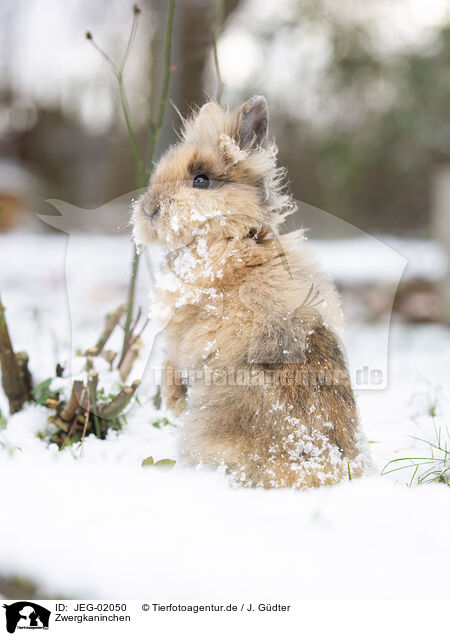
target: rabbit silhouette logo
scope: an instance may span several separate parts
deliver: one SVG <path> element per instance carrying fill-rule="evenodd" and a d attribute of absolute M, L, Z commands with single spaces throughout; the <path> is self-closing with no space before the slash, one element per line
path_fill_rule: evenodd
<path fill-rule="evenodd" d="M 4 604 L 6 615 L 6 628 L 8 633 L 13 634 L 18 629 L 48 629 L 50 616 L 51 612 L 47 609 L 35 603 L 27 601 L 20 601 L 9 605 Z"/>

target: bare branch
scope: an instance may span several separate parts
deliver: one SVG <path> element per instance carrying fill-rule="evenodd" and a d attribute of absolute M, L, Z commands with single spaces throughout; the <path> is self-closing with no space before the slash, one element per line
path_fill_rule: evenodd
<path fill-rule="evenodd" d="M 136 390 L 139 385 L 139 381 L 136 381 L 130 386 L 123 387 L 119 394 L 113 398 L 110 402 L 102 406 L 100 410 L 100 414 L 103 419 L 113 419 L 118 416 L 130 401 Z"/>
<path fill-rule="evenodd" d="M 128 349 L 122 362 L 119 367 L 119 373 L 121 381 L 125 382 L 136 360 L 139 356 L 139 353 L 142 349 L 144 345 L 141 338 L 137 336 L 134 343 Z"/>
<path fill-rule="evenodd" d="M 91 355 L 97 355 L 100 353 L 107 342 L 113 331 L 119 322 L 121 317 L 125 312 L 127 308 L 127 304 L 122 304 L 113 311 L 106 316 L 104 329 L 97 342 L 95 346 L 96 352 Z M 93 351 L 93 349 L 89 349 L 87 353 Z"/>
<path fill-rule="evenodd" d="M 150 170 L 153 162 L 157 142 L 161 133 L 167 101 L 170 78 L 172 67 L 171 63 L 172 41 L 173 26 L 175 5 L 175 0 L 169 0 L 168 14 L 165 38 L 165 67 L 163 83 L 156 123 L 152 121 L 150 127 L 150 144 L 147 162 L 147 170 Z M 129 289 L 128 294 L 128 308 L 126 317 L 124 338 L 120 360 L 122 360 L 125 354 L 127 345 L 127 336 L 129 333 L 133 315 L 136 285 L 139 262 L 139 254 L 134 244 L 133 247 L 133 255 Z M 144 187 L 142 174 L 142 182 L 138 183 L 138 187 Z"/>
<path fill-rule="evenodd" d="M 31 396 L 31 376 L 28 369 L 28 357 L 23 351 L 15 355 L 10 338 L 5 315 L 5 309 L 0 300 L 0 363 L 2 374 L 2 385 L 9 402 L 10 410 L 11 414 L 20 411 L 24 403 L 30 400 Z"/>
<path fill-rule="evenodd" d="M 140 13 L 140 9 L 135 5 L 133 9 L 134 16 L 130 33 L 127 45 L 124 52 L 121 64 L 120 63 L 119 73 L 122 74 L 125 68 L 134 40 L 136 34 L 139 17 Z"/>
<path fill-rule="evenodd" d="M 72 421 L 81 402 L 81 396 L 83 388 L 83 382 L 80 380 L 74 380 L 71 395 L 66 405 L 62 410 L 60 414 L 61 418 L 66 421 Z"/>
<path fill-rule="evenodd" d="M 112 59 L 96 42 L 91 32 L 87 31 L 85 35 L 87 39 L 106 61 L 110 66 L 112 70 L 117 79 L 119 75 L 119 71 L 116 65 Z"/>

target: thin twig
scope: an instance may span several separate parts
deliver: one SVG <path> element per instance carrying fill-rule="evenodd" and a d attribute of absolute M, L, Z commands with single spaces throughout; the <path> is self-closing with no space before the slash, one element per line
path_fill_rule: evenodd
<path fill-rule="evenodd" d="M 127 309 L 126 304 L 122 304 L 112 312 L 107 314 L 103 331 L 98 340 L 94 348 L 96 353 L 93 355 L 98 355 L 102 351 L 104 347 L 118 323 L 120 319 Z"/>
<path fill-rule="evenodd" d="M 123 80 L 123 73 L 120 72 L 118 79 L 120 99 L 128 133 L 131 148 L 135 165 L 136 177 L 136 184 L 138 189 L 143 187 L 144 183 L 143 181 L 144 177 L 141 158 L 139 152 L 136 136 L 132 125 L 129 107 Z"/>
<path fill-rule="evenodd" d="M 114 75 L 117 78 L 119 74 L 119 71 L 116 65 L 112 59 L 97 43 L 94 39 L 92 33 L 88 30 L 85 35 L 86 39 L 90 41 L 92 45 L 97 51 L 106 61 L 110 65 Z"/>
<path fill-rule="evenodd" d="M 127 45 L 119 68 L 116 65 L 112 59 L 96 42 L 91 32 L 86 32 L 86 38 L 90 41 L 92 45 L 109 64 L 118 83 L 120 99 L 134 161 L 136 173 L 136 183 L 138 188 L 143 187 L 143 171 L 142 162 L 138 148 L 137 139 L 131 122 L 131 118 L 129 106 L 123 79 L 123 74 L 135 36 L 140 12 L 139 8 L 135 6 L 133 20 Z"/>
<path fill-rule="evenodd" d="M 138 333 L 136 337 L 141 337 L 144 331 L 148 325 L 151 319 L 147 318 L 143 325 L 141 329 Z"/>
<path fill-rule="evenodd" d="M 129 350 L 136 340 L 137 336 L 134 335 L 134 332 L 140 319 L 143 309 L 139 308 L 136 316 L 132 324 L 129 329 L 128 333 L 125 332 L 125 336 L 124 343 L 121 356 L 117 365 L 118 368 L 120 368 Z"/>
<path fill-rule="evenodd" d="M 169 0 L 168 13 L 165 40 L 165 67 L 163 83 L 156 123 L 151 122 L 151 127 L 150 145 L 147 163 L 147 170 L 150 170 L 153 162 L 157 142 L 161 133 L 167 101 L 171 69 L 171 62 L 172 40 L 175 0 Z M 128 307 L 125 323 L 123 344 L 120 359 L 125 355 L 127 343 L 127 336 L 130 330 L 134 309 L 135 296 L 139 261 L 140 256 L 135 245 L 133 243 L 133 251 L 131 273 L 127 299 Z M 143 177 L 136 166 L 138 188 L 144 186 Z"/>
<path fill-rule="evenodd" d="M 144 187 L 145 173 L 139 151 L 136 135 L 131 121 L 130 110 L 124 83 L 124 72 L 135 38 L 140 11 L 136 4 L 133 9 L 134 16 L 127 44 L 119 68 L 96 42 L 90 32 L 86 33 L 86 37 L 111 67 L 118 82 L 120 99 L 134 161 L 136 174 L 136 185 L 138 189 Z M 156 121 L 151 123 L 150 128 L 151 133 L 147 169 L 152 165 L 156 147 L 162 128 L 167 101 L 170 77 L 172 69 L 171 62 L 172 40 L 175 0 L 169 0 L 168 13 L 165 40 L 165 58 L 163 83 Z M 139 261 L 139 253 L 133 243 L 132 265 L 128 293 L 128 304 L 124 330 L 124 336 L 120 361 L 122 363 L 130 344 L 130 333 L 134 310 L 135 295 Z"/>
<path fill-rule="evenodd" d="M 139 259 L 139 254 L 134 242 L 132 247 L 133 251 L 130 281 L 128 291 L 127 305 L 128 305 L 124 328 L 124 335 L 121 355 L 120 356 L 121 360 L 125 354 L 128 342 L 128 336 L 130 329 L 134 308 L 135 297 Z"/>
<path fill-rule="evenodd" d="M 132 26 L 129 37 L 128 42 L 123 55 L 121 64 L 120 65 L 119 72 L 122 73 L 126 65 L 134 40 L 136 34 L 137 28 L 140 12 L 140 8 L 136 5 L 134 5 L 133 10 L 134 14 Z"/>
<path fill-rule="evenodd" d="M 70 428 L 67 434 L 68 438 L 70 439 L 74 432 L 76 427 L 77 427 L 78 419 L 77 415 L 76 415 L 73 420 L 71 424 Z"/>
<path fill-rule="evenodd" d="M 80 442 L 82 443 L 85 437 L 90 413 L 90 395 L 88 390 L 87 395 L 87 405 L 84 422 L 83 430 Z"/>
<path fill-rule="evenodd" d="M 131 328 L 131 332 L 133 333 L 141 317 L 142 313 L 142 309 L 143 308 L 139 307 L 136 317 L 133 323 Z"/>

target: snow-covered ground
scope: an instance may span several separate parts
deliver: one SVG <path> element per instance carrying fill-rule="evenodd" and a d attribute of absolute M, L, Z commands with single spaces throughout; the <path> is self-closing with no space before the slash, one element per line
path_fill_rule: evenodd
<path fill-rule="evenodd" d="M 38 583 L 48 595 L 87 598 L 225 599 L 257 597 L 282 600 L 298 598 L 448 598 L 448 564 L 450 560 L 448 486 L 436 485 L 407 488 L 410 473 L 401 471 L 380 477 L 381 468 L 394 457 L 428 455 L 430 449 L 414 437 L 433 439 L 435 430 L 450 424 L 450 330 L 438 325 L 412 326 L 394 323 L 390 332 L 388 385 L 386 389 L 356 391 L 360 412 L 378 473 L 369 478 L 311 492 L 246 490 L 231 489 L 222 474 L 184 469 L 178 463 L 172 470 L 140 466 L 145 457 L 177 459 L 177 430 L 171 425 L 158 430 L 151 424 L 159 415 L 152 404 L 150 384 L 144 382 L 139 401 L 128 414 L 128 426 L 121 433 L 111 433 L 105 442 L 90 436 L 82 446 L 58 451 L 35 436 L 44 429 L 48 411 L 43 407 L 29 407 L 9 419 L 6 428 L 0 431 L 0 477 L 3 519 L 0 535 L 0 575 L 23 575 Z M 101 329 L 104 313 L 124 300 L 131 252 L 126 237 L 73 237 L 67 254 L 70 279 L 66 292 L 65 265 L 67 238 L 60 235 L 44 236 L 23 235 L 0 236 L 0 290 L 16 349 L 28 350 L 35 383 L 52 375 L 56 363 L 69 355 L 71 333 L 77 347 L 92 345 Z M 346 330 L 352 364 L 363 366 L 369 352 L 376 357 L 385 328 L 382 324 L 349 324 Z M 432 243 L 403 243 L 404 252 L 415 275 L 435 279 L 443 261 Z M 364 252 L 360 243 L 317 244 L 331 272 L 344 279 L 356 254 Z M 145 306 L 149 278 L 146 257 L 142 257 L 138 301 Z M 151 357 L 156 364 L 160 354 L 157 346 Z M 4 412 L 6 405 L 2 395 L 0 405 Z"/>

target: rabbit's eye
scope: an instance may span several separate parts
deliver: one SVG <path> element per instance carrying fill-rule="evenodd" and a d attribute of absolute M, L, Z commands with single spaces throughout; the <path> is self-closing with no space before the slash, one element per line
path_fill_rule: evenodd
<path fill-rule="evenodd" d="M 206 189 L 210 187 L 211 182 L 208 176 L 204 174 L 200 174 L 196 176 L 195 176 L 193 180 L 193 187 L 195 188 L 202 189 Z"/>

